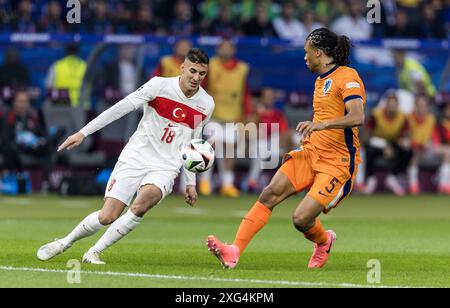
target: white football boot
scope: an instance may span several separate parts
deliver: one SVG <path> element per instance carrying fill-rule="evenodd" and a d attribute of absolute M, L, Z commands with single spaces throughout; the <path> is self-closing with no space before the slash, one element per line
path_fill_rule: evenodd
<path fill-rule="evenodd" d="M 372 195 L 375 191 L 377 187 L 377 178 L 374 176 L 372 176 L 367 179 L 367 183 L 364 188 L 363 188 L 361 192 L 364 194 L 368 195 Z"/>
<path fill-rule="evenodd" d="M 44 245 L 39 248 L 37 252 L 37 258 L 42 261 L 47 261 L 58 255 L 62 253 L 70 247 L 65 247 L 61 240 L 56 240 L 52 242 Z"/>
<path fill-rule="evenodd" d="M 84 263 L 92 264 L 97 265 L 102 265 L 106 264 L 105 262 L 101 261 L 100 257 L 100 253 L 99 253 L 95 251 L 90 251 L 90 250 L 84 254 L 82 261 Z"/>
<path fill-rule="evenodd" d="M 391 174 L 386 177 L 385 183 L 388 188 L 393 191 L 395 195 L 400 196 L 404 196 L 406 193 L 405 189 L 402 187 L 397 178 L 397 177 Z"/>

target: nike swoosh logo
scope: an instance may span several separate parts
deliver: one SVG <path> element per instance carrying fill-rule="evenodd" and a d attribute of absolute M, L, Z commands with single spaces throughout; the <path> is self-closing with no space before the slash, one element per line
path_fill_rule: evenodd
<path fill-rule="evenodd" d="M 329 197 L 329 196 L 323 193 L 322 192 L 322 191 L 317 192 L 321 195 L 326 196 L 324 197 Z"/>
<path fill-rule="evenodd" d="M 333 243 L 334 242 L 331 242 L 329 247 L 327 251 L 326 252 L 328 255 L 330 253 Z"/>
<path fill-rule="evenodd" d="M 175 127 L 175 125 L 174 125 L 170 123 L 169 122 L 168 127 Z"/>

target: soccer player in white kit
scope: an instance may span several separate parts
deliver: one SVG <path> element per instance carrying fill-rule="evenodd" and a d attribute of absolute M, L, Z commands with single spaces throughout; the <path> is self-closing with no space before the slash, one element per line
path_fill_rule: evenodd
<path fill-rule="evenodd" d="M 203 126 L 209 121 L 214 109 L 214 100 L 200 85 L 207 73 L 209 61 L 208 55 L 201 49 L 194 48 L 189 51 L 184 62 L 181 66 L 181 76 L 170 78 L 154 77 L 137 90 L 101 114 L 78 132 L 70 137 L 59 147 L 57 151 L 69 150 L 81 144 L 85 138 L 114 121 L 143 106 L 144 113 L 137 129 L 123 150 L 113 171 L 106 188 L 104 205 L 102 209 L 89 215 L 66 237 L 40 247 L 37 253 L 38 260 L 46 261 L 70 248 L 76 241 L 94 234 L 106 225 L 110 226 L 96 244 L 83 255 L 83 263 L 104 264 L 99 257 L 104 250 L 118 241 L 138 226 L 146 212 L 164 199 L 172 190 L 173 185 L 182 165 L 179 150 L 194 138 L 201 138 Z M 195 174 L 186 170 L 186 187 L 185 200 L 192 207 L 197 200 Z M 124 215 L 120 216 L 124 209 L 131 204 L 130 208 Z M 136 199 L 130 204 L 136 192 L 138 192 Z"/>

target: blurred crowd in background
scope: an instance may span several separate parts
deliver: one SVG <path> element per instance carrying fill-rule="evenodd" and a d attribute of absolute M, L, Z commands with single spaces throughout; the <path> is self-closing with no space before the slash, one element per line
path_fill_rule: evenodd
<path fill-rule="evenodd" d="M 158 0 L 81 0 L 81 24 L 70 24 L 66 23 L 67 1 L 61 0 L 22 0 L 16 1 L 0 0 L 0 31 L 12 32 L 87 33 L 99 35 L 117 33 L 123 33 L 190 36 L 196 35 L 246 36 L 278 37 L 288 39 L 302 39 L 314 29 L 323 26 L 329 27 L 340 34 L 345 34 L 354 39 L 362 39 L 388 37 L 399 38 L 448 38 L 450 23 L 449 0 L 381 0 L 381 23 L 371 24 L 366 23 L 366 14 L 371 8 L 366 6 L 367 1 L 357 0 L 296 0 L 292 1 L 270 0 L 176 0 L 172 1 Z"/>
<path fill-rule="evenodd" d="M 173 44 L 173 52 L 162 57 L 150 73 L 136 63 L 136 46 L 122 44 L 109 62 L 90 64 L 98 67 L 88 81 L 85 75 L 89 64 L 75 43 L 67 45 L 64 56 L 45 68 L 44 95 L 36 95 L 31 69 L 21 61 L 21 51 L 12 45 L 2 47 L 4 59 L 0 69 L 0 192 L 7 193 L 10 182 L 17 183 L 10 192 L 31 191 L 30 183 L 26 181 L 26 171 L 38 167 L 39 177 L 33 186 L 44 193 L 61 189 L 63 175 L 74 171 L 112 168 L 118 155 L 139 121 L 139 114 L 127 117 L 109 126 L 91 138 L 79 149 L 62 155 L 56 153 L 57 144 L 70 133 L 75 132 L 91 119 L 154 76 L 172 77 L 180 74 L 180 64 L 193 44 L 187 37 L 194 35 L 216 35 L 224 38 L 211 55 L 210 72 L 204 86 L 215 99 L 216 108 L 212 121 L 219 123 L 267 123 L 270 128 L 256 137 L 266 139 L 276 138 L 281 154 L 299 145 L 294 129 L 299 120 L 311 120 L 312 106 L 310 100 L 304 109 L 290 108 L 288 93 L 269 84 L 256 88 L 250 88 L 249 77 L 253 67 L 238 57 L 239 51 L 231 37 L 245 35 L 303 40 L 315 28 L 327 26 L 356 40 L 391 37 L 400 38 L 447 39 L 449 26 L 449 1 L 382 1 L 382 24 L 367 24 L 365 1 L 301 1 L 175 1 L 169 6 L 166 1 L 82 1 L 82 23 L 71 25 L 65 22 L 65 1 L 0 1 L 1 31 L 64 33 L 77 32 L 97 34 L 126 33 L 144 33 L 164 36 L 173 35 L 184 37 Z M 387 188 L 398 195 L 428 191 L 450 194 L 450 94 L 440 92 L 423 63 L 403 49 L 388 50 L 393 60 L 398 89 L 387 89 L 374 109 L 367 107 L 366 124 L 361 130 L 364 164 L 360 169 L 356 190 L 367 195 Z M 249 160 L 217 160 L 217 178 L 208 173 L 199 178 L 199 190 L 204 196 L 216 192 L 229 197 L 237 197 L 243 192 L 259 192 L 270 178 L 260 167 L 261 158 Z M 97 103 L 81 98 L 83 82 L 98 99 Z M 254 144 L 257 140 L 237 140 L 224 135 L 218 142 Z M 90 177 L 79 179 L 79 190 L 91 189 Z M 278 133 L 271 130 L 269 124 L 279 124 Z M 284 69 L 307 69 L 301 65 L 295 68 L 284 67 Z"/>

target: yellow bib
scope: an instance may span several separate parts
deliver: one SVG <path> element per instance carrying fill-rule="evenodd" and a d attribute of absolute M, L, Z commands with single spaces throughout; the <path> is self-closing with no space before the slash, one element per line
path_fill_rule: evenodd
<path fill-rule="evenodd" d="M 208 93 L 214 98 L 215 104 L 215 109 L 212 118 L 221 122 L 237 122 L 242 118 L 243 112 L 243 102 L 248 72 L 249 70 L 248 65 L 239 61 L 235 68 L 231 69 L 225 68 L 218 58 L 214 58 L 210 60 L 208 76 Z"/>
<path fill-rule="evenodd" d="M 419 122 L 412 113 L 408 118 L 408 122 L 410 126 L 411 132 L 412 143 L 416 145 L 425 145 L 432 139 L 433 131 L 435 126 L 436 120 L 434 115 L 430 114 L 426 115 L 425 119 Z"/>
<path fill-rule="evenodd" d="M 181 75 L 181 65 L 173 56 L 169 55 L 170 56 L 166 56 L 161 59 L 161 77 L 175 77 Z"/>
<path fill-rule="evenodd" d="M 384 113 L 384 109 L 378 108 L 373 113 L 376 121 L 376 125 L 374 131 L 374 135 L 378 137 L 386 139 L 392 142 L 397 140 L 400 136 L 406 122 L 406 117 L 402 112 L 397 112 L 396 116 L 392 119 L 387 119 Z"/>

